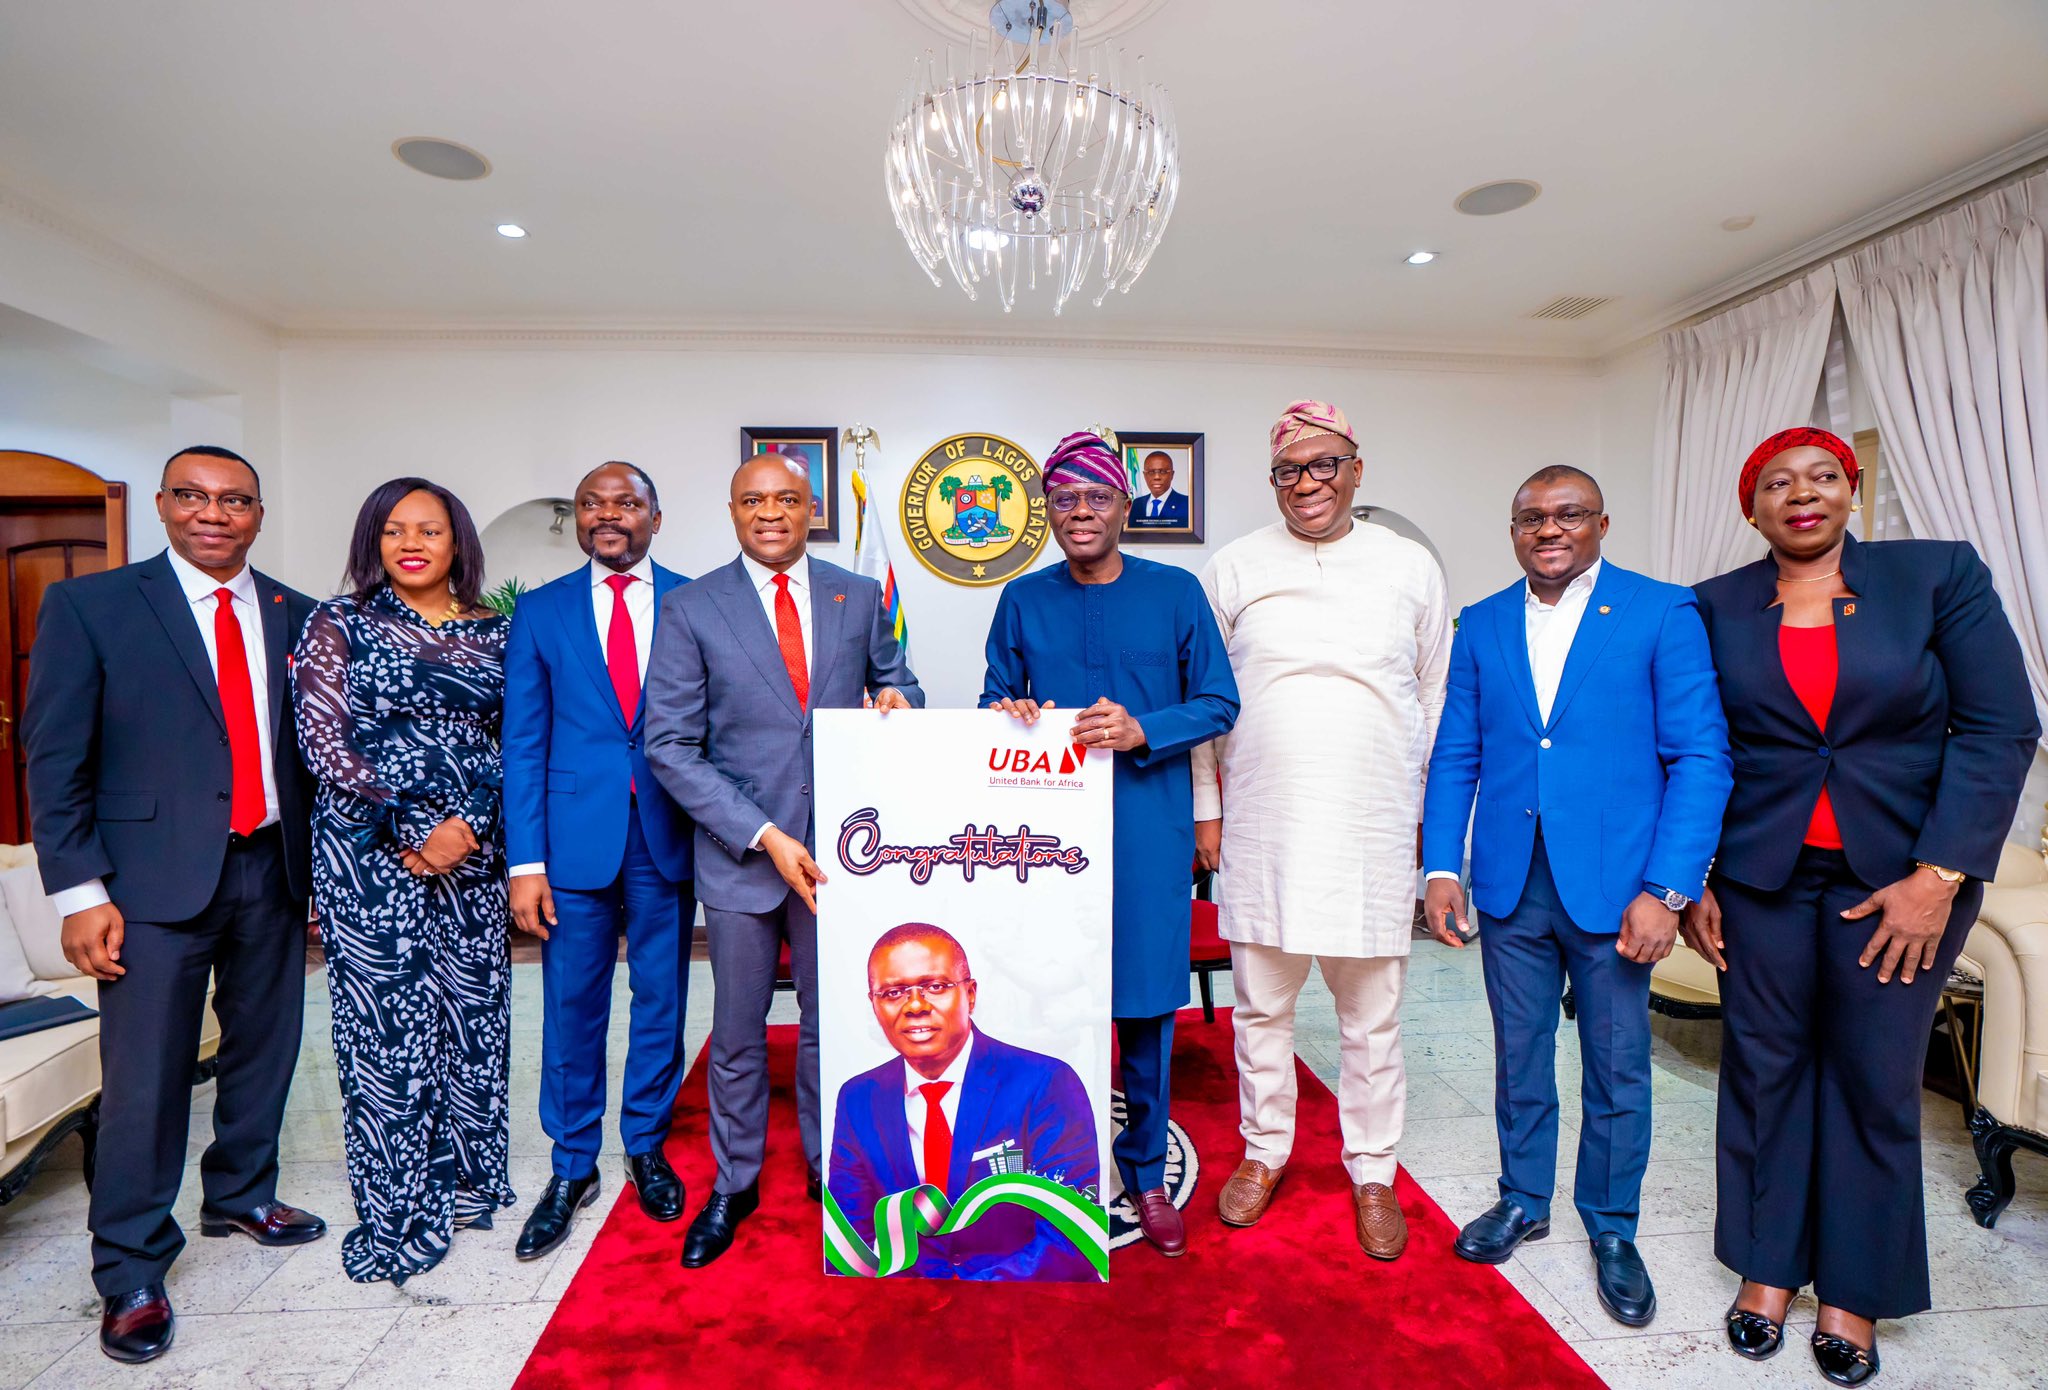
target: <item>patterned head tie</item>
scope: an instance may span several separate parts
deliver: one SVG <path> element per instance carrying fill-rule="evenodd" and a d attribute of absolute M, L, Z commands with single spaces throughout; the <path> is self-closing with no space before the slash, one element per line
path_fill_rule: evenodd
<path fill-rule="evenodd" d="M 1356 438 L 1348 418 L 1340 408 L 1324 402 L 1304 399 L 1289 403 L 1270 432 L 1270 454 L 1276 458 L 1287 448 L 1303 439 L 1326 434 L 1335 434 L 1356 446 Z"/>
<path fill-rule="evenodd" d="M 1098 435 L 1083 430 L 1064 437 L 1048 457 L 1043 467 L 1042 485 L 1046 490 L 1058 484 L 1102 485 L 1112 488 L 1128 499 L 1132 494 L 1131 480 L 1117 451 Z"/>
<path fill-rule="evenodd" d="M 1778 455 L 1791 449 L 1808 446 L 1820 447 L 1833 455 L 1842 466 L 1852 489 L 1857 486 L 1860 469 L 1853 448 L 1833 433 L 1819 428 L 1800 427 L 1779 431 L 1766 439 L 1750 454 L 1741 471 L 1738 483 L 1738 496 L 1745 518 L 1753 519 L 1755 495 L 1760 476 L 1765 466 Z"/>

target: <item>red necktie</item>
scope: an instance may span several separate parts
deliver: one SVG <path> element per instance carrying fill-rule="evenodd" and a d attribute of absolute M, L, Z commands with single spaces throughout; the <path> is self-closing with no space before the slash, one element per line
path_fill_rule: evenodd
<path fill-rule="evenodd" d="M 775 603 L 777 642 L 799 706 L 808 707 L 809 679 L 798 611 L 789 590 L 789 580 L 787 574 L 779 573 L 773 577 L 777 592 Z"/>
<path fill-rule="evenodd" d="M 923 1139 L 925 1181 L 945 1191 L 947 1187 L 952 1147 L 952 1136 L 942 1105 L 942 1098 L 954 1083 L 941 1081 L 921 1084 L 918 1089 L 927 1103 Z"/>
<path fill-rule="evenodd" d="M 630 726 L 634 719 L 640 695 L 641 684 L 635 634 L 625 597 L 626 588 L 636 582 L 636 576 L 615 573 L 606 578 L 605 583 L 612 588 L 614 596 L 606 639 L 606 657 L 609 676 L 626 723 Z"/>
<path fill-rule="evenodd" d="M 224 587 L 216 591 L 217 607 L 214 621 L 217 686 L 229 742 L 232 768 L 231 832 L 247 836 L 260 826 L 266 814 L 259 736 L 249 663 L 242 627 L 233 610 L 233 595 Z"/>

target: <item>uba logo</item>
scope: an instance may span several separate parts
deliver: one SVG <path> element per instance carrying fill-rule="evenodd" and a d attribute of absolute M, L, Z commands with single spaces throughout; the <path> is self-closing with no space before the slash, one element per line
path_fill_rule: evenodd
<path fill-rule="evenodd" d="M 1014 773 L 1040 773 L 1050 775 L 1055 772 L 1049 753 L 1020 748 L 1009 749 L 998 747 L 991 749 L 988 765 L 991 771 Z M 1085 759 L 1086 750 L 1079 745 L 1071 745 L 1062 750 L 1062 757 L 1056 770 L 1059 775 L 1070 775 L 1078 771 Z"/>

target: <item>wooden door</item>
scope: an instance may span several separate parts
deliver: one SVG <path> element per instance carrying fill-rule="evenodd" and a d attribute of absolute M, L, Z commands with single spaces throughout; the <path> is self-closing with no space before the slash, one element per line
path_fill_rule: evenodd
<path fill-rule="evenodd" d="M 126 562 L 125 485 L 110 484 L 81 468 L 46 455 L 0 451 L 0 657 L 7 664 L 0 672 L 0 843 L 21 843 L 31 838 L 24 751 L 19 734 L 19 716 L 27 685 L 36 620 L 45 589 L 60 580 Z"/>

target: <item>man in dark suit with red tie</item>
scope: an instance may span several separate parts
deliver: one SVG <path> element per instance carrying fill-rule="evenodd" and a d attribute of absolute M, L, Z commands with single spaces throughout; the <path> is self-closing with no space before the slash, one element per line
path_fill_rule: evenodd
<path fill-rule="evenodd" d="M 168 460 L 155 502 L 171 548 L 148 561 L 54 584 L 42 602 L 23 719 L 33 826 L 43 884 L 62 914 L 65 957 L 97 981 L 103 1085 L 90 1215 L 95 1283 L 104 1300 L 100 1345 L 114 1360 L 147 1362 L 169 1348 L 176 1326 L 163 1280 L 185 1241 L 171 1213 L 183 1177 L 194 1069 L 209 979 L 221 1028 L 212 1143 L 201 1160 L 203 1236 L 246 1234 L 265 1246 L 300 1245 L 326 1233 L 322 1219 L 277 1201 L 278 1133 L 302 1033 L 311 782 L 300 761 L 289 691 L 288 657 L 314 601 L 250 569 L 245 559 L 264 518 L 257 472 L 228 449 L 200 445 Z"/>

